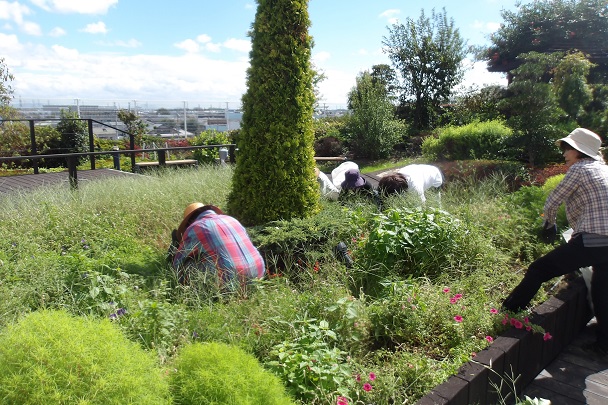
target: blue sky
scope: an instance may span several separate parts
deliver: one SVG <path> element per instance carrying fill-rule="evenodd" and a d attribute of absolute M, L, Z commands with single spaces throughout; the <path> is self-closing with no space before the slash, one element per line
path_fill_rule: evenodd
<path fill-rule="evenodd" d="M 0 0 L 0 53 L 14 77 L 15 100 L 81 100 L 100 103 L 108 100 L 124 103 L 129 101 L 180 104 L 185 101 L 191 106 L 224 106 L 227 102 L 236 107 L 246 89 L 245 73 L 249 63 L 250 38 L 246 35 L 254 20 L 257 4 L 252 0 L 203 0 L 141 1 L 129 0 Z M 388 35 L 388 26 L 396 20 L 417 19 L 423 8 L 428 16 L 433 8 L 440 12 L 443 7 L 469 45 L 489 44 L 488 35 L 496 30 L 501 20 L 500 9 L 515 10 L 515 0 L 423 0 L 309 0 L 310 32 L 314 39 L 313 61 L 328 77 L 320 86 L 323 103 L 329 106 L 344 106 L 348 92 L 354 85 L 357 74 L 379 63 L 391 64 L 387 55 L 382 52 L 382 38 Z M 468 59 L 465 64 L 470 68 L 463 86 L 505 83 L 504 75 L 485 72 L 484 62 L 474 65 Z"/>

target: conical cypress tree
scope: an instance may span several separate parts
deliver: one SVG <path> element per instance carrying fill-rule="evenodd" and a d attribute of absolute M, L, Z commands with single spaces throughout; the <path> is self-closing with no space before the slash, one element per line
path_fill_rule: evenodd
<path fill-rule="evenodd" d="M 248 225 L 262 224 L 272 220 L 297 218 L 309 216 L 318 209 L 319 189 L 314 173 L 314 152 L 313 111 L 314 97 L 312 81 L 313 75 L 310 62 L 312 38 L 308 33 L 310 22 L 308 14 L 308 0 L 257 0 L 258 6 L 255 19 L 250 36 L 252 40 L 252 49 L 250 53 L 250 66 L 247 72 L 247 91 L 242 98 L 243 112 L 242 126 L 237 144 L 238 152 L 231 193 L 228 198 L 228 212 Z"/>

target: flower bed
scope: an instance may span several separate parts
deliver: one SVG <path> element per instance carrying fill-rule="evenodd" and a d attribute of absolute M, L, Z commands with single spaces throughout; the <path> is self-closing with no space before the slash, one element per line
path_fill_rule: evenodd
<path fill-rule="evenodd" d="M 554 296 L 533 309 L 530 321 L 553 333 L 551 340 L 544 340 L 543 335 L 522 329 L 512 328 L 499 337 L 487 348 L 476 354 L 473 360 L 462 366 L 457 374 L 452 376 L 445 382 L 436 387 L 418 401 L 417 405 L 440 404 L 461 405 L 474 404 L 494 404 L 507 395 L 510 387 L 502 383 L 503 392 L 499 394 L 493 387 L 501 387 L 501 381 L 519 376 L 515 383 L 516 392 L 520 392 L 527 385 L 573 340 L 578 332 L 583 329 L 592 316 L 587 300 L 587 289 L 581 276 L 570 282 Z"/>

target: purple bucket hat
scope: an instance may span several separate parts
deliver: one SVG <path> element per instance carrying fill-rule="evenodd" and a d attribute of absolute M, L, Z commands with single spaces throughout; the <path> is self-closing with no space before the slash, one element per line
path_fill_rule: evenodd
<path fill-rule="evenodd" d="M 363 186 L 365 183 L 363 176 L 362 178 L 358 169 L 350 169 L 345 172 L 345 180 L 342 185 L 342 188 L 355 188 Z"/>

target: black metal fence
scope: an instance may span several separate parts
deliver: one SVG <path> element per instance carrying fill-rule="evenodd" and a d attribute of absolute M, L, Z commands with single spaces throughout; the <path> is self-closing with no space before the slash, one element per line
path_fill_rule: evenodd
<path fill-rule="evenodd" d="M 77 167 L 79 158 L 87 156 L 90 160 L 90 170 L 96 170 L 95 164 L 96 156 L 111 154 L 114 158 L 114 168 L 120 171 L 120 155 L 129 155 L 131 160 L 131 171 L 136 171 L 136 155 L 144 153 L 157 153 L 159 166 L 165 166 L 167 161 L 166 156 L 168 152 L 184 151 L 200 149 L 215 148 L 220 148 L 224 147 L 228 149 L 228 159 L 231 163 L 235 163 L 235 156 L 236 144 L 208 145 L 172 147 L 141 149 L 135 149 L 135 136 L 123 130 L 92 119 L 77 119 L 75 120 L 87 121 L 89 140 L 88 144 L 89 152 L 50 154 L 38 154 L 35 135 L 35 121 L 50 121 L 46 119 L 35 120 L 31 119 L 29 120 L 5 120 L 4 122 L 16 121 L 29 122 L 31 149 L 31 155 L 25 155 L 0 157 L 0 162 L 13 161 L 32 161 L 34 174 L 39 174 L 38 161 L 42 159 L 61 158 L 65 158 L 67 163 L 69 181 L 72 188 L 77 188 Z M 94 143 L 93 122 L 122 133 L 129 136 L 129 149 L 125 150 L 96 151 Z"/>

